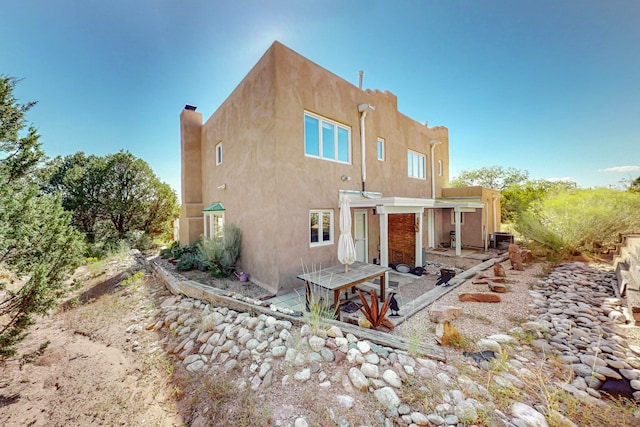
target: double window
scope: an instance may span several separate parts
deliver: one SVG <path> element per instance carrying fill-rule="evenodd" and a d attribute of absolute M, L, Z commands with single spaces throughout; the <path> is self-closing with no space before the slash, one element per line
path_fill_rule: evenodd
<path fill-rule="evenodd" d="M 348 127 L 309 112 L 304 112 L 304 125 L 305 155 L 309 157 L 314 157 L 337 162 L 351 164 L 351 145 L 350 128 Z"/>
<path fill-rule="evenodd" d="M 414 178 L 422 179 L 426 179 L 426 155 L 410 150 L 408 150 L 408 176 Z"/>
<path fill-rule="evenodd" d="M 333 214 L 333 210 L 311 210 L 309 215 L 310 235 L 310 246 L 317 246 L 333 244 L 333 229 L 334 225 Z"/>

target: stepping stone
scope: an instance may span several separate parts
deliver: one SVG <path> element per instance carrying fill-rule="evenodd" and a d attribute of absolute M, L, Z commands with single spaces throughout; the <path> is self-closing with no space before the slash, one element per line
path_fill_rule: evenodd
<path fill-rule="evenodd" d="M 460 301 L 469 302 L 475 302 L 494 303 L 501 302 L 501 298 L 497 295 L 485 293 L 461 293 L 458 298 Z"/>
<path fill-rule="evenodd" d="M 493 292 L 500 293 L 506 293 L 507 291 L 507 289 L 505 285 L 497 284 L 488 284 L 489 289 Z"/>

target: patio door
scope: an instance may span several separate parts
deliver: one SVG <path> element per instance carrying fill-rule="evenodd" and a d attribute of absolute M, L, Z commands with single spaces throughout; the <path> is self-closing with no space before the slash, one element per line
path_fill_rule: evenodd
<path fill-rule="evenodd" d="M 354 230 L 353 234 L 354 238 L 354 243 L 356 251 L 356 261 L 368 262 L 368 242 L 367 237 L 368 233 L 367 220 L 367 210 L 360 210 L 356 209 L 354 212 L 354 222 L 353 226 Z"/>

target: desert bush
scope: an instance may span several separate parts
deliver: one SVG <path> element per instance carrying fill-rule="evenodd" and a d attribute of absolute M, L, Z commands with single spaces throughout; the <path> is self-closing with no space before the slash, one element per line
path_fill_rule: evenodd
<path fill-rule="evenodd" d="M 525 212 L 520 214 L 516 223 L 515 228 L 522 237 L 529 241 L 527 245 L 535 247 L 546 252 L 546 256 L 551 260 L 555 258 L 559 259 L 564 257 L 568 251 L 565 242 L 560 235 L 548 226 L 548 220 L 530 212 Z"/>
<path fill-rule="evenodd" d="M 620 234 L 636 232 L 640 231 L 640 195 L 632 192 L 624 192 L 602 188 L 600 189 L 576 190 L 554 193 L 532 206 L 516 220 L 516 229 L 527 239 L 536 242 L 555 254 L 566 254 L 580 252 L 599 254 L 608 248 L 612 248 L 619 240 Z"/>
<path fill-rule="evenodd" d="M 137 249 L 141 251 L 146 251 L 150 249 L 154 246 L 154 242 L 152 238 L 149 234 L 142 230 L 133 230 L 128 232 L 126 236 L 126 240 L 129 246 L 133 248 Z"/>

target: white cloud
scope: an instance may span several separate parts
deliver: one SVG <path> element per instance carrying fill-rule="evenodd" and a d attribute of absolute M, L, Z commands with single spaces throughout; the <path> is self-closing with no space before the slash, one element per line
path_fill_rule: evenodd
<path fill-rule="evenodd" d="M 551 178 L 547 178 L 546 181 L 553 182 L 576 182 L 575 178 L 571 177 L 553 177 Z"/>
<path fill-rule="evenodd" d="M 619 166 L 602 169 L 599 169 L 598 172 L 635 172 L 640 171 L 640 166 L 636 165 L 632 166 Z"/>

